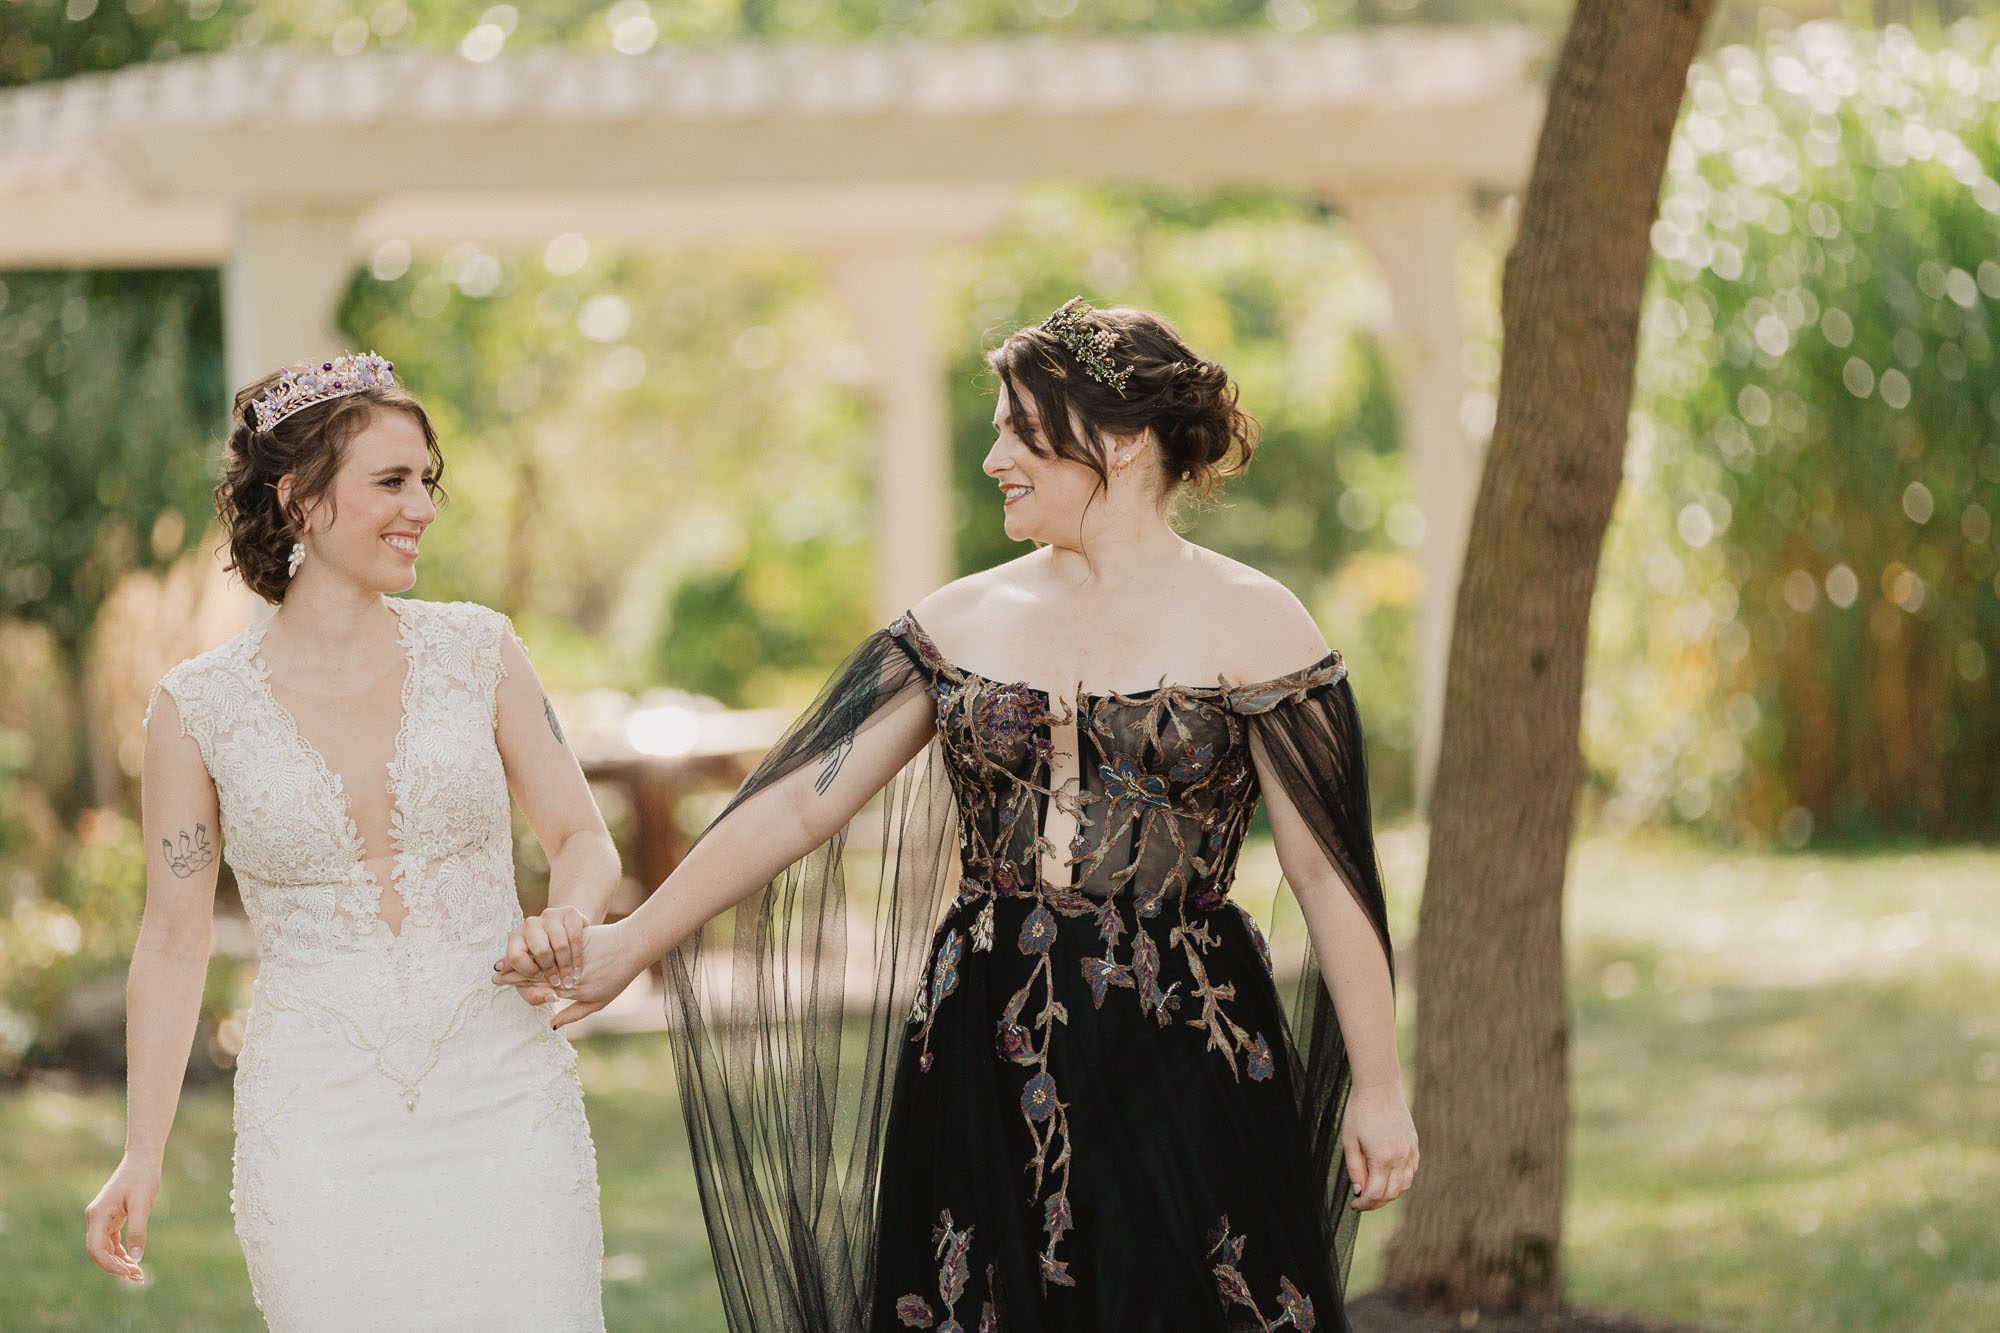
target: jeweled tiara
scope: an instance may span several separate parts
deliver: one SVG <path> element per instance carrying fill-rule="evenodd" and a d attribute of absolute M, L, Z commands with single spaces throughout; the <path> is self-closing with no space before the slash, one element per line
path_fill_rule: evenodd
<path fill-rule="evenodd" d="M 317 366 L 287 367 L 280 370 L 278 383 L 255 401 L 251 410 L 256 429 L 267 432 L 291 415 L 313 404 L 341 397 L 370 387 L 394 385 L 393 363 L 372 352 L 360 354 L 344 354 Z"/>
<path fill-rule="evenodd" d="M 1115 335 L 1106 330 L 1094 330 L 1085 319 L 1094 309 L 1080 296 L 1074 296 L 1044 321 L 1040 327 L 1061 341 L 1092 379 L 1113 388 L 1122 396 L 1131 374 L 1131 367 L 1116 368 L 1108 354 L 1118 344 Z"/>

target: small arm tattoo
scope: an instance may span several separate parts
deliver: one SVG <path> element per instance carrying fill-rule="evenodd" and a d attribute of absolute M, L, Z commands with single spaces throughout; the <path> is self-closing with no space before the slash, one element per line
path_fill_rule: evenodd
<path fill-rule="evenodd" d="M 554 736 L 560 744 L 566 745 L 566 738 L 550 702 L 545 695 L 544 702 L 545 717 Z"/>
<path fill-rule="evenodd" d="M 187 830 L 180 830 L 178 845 L 168 839 L 161 839 L 168 868 L 179 878 L 186 878 L 208 867 L 215 861 L 216 855 L 204 824 L 197 823 L 191 836 Z"/>

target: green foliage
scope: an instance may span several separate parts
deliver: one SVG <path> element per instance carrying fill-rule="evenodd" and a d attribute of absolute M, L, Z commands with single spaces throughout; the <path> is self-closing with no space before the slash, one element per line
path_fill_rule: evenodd
<path fill-rule="evenodd" d="M 1851 36 L 1826 31 L 1725 52 L 1695 69 L 1654 235 L 1659 271 L 1645 320 L 1637 430 L 1597 628 L 1600 660 L 1625 663 L 1593 687 L 1594 730 L 1622 784 L 1612 799 L 1629 817 L 1675 816 L 1802 841 L 1813 833 L 1991 837 L 2000 829 L 2000 710 L 1993 708 L 2000 600 L 1993 522 L 2000 509 L 2000 369 L 1992 337 L 2000 288 L 2000 144 L 1993 131 L 2000 76 L 1983 41 L 1926 53 L 1905 36 Z"/>
<path fill-rule="evenodd" d="M 0 557 L 0 616 L 44 624 L 72 654 L 116 580 L 130 569 L 163 566 L 182 554 L 201 533 L 212 479 L 199 443 L 216 439 L 226 415 L 222 393 L 220 285 L 212 272 L 0 274 Z"/>
<path fill-rule="evenodd" d="M 867 410 L 851 387 L 852 333 L 808 258 L 770 251 L 593 259 L 581 237 L 560 236 L 539 254 L 494 254 L 466 245 L 417 264 L 390 246 L 352 290 L 341 319 L 360 344 L 384 349 L 436 416 L 446 454 L 445 486 L 453 495 L 432 535 L 420 595 L 473 598 L 524 617 L 523 630 L 566 622 L 572 640 L 562 684 L 637 687 L 662 679 L 740 704 L 783 691 L 792 675 L 816 677 L 867 629 L 870 606 Z"/>

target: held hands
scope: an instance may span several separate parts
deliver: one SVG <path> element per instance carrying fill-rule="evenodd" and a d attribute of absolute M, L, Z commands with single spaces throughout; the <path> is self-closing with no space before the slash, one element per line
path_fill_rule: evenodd
<path fill-rule="evenodd" d="M 1399 1086 L 1393 1082 L 1354 1088 L 1350 1093 L 1341 1130 L 1347 1175 L 1354 1188 L 1349 1205 L 1360 1212 L 1378 1208 L 1403 1194 L 1412 1183 L 1419 1161 L 1418 1141 L 1414 1123 Z"/>
<path fill-rule="evenodd" d="M 583 960 L 583 933 L 590 923 L 587 915 L 574 905 L 559 905 L 527 919 L 509 935 L 506 958 L 496 965 L 496 983 L 502 967 L 510 967 L 514 975 L 535 978 L 535 982 L 518 986 L 521 998 L 531 1006 L 538 1006 L 567 991 L 561 983 L 574 980 L 581 971 Z"/>
<path fill-rule="evenodd" d="M 531 951 L 521 956 L 510 944 L 509 955 L 495 964 L 495 984 L 516 986 L 529 1003 L 538 1005 L 555 996 L 572 1001 L 555 1015 L 551 1027 L 558 1028 L 596 1012 L 618 996 L 650 961 L 633 948 L 624 925 L 590 925 L 584 928 L 573 946 L 569 971 L 554 966 L 544 969 Z"/>
<path fill-rule="evenodd" d="M 161 1185 L 161 1167 L 134 1160 L 128 1153 L 86 1209 L 86 1248 L 91 1260 L 106 1271 L 139 1285 L 146 1278 L 140 1266 L 150 1213 Z"/>

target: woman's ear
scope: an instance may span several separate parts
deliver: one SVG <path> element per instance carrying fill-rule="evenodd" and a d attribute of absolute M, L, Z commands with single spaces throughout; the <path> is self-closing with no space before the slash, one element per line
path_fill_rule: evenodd
<path fill-rule="evenodd" d="M 1108 437 L 1113 470 L 1123 472 L 1142 457 L 1143 451 L 1153 443 L 1153 434 L 1150 426 L 1131 436 Z"/>
<path fill-rule="evenodd" d="M 298 535 L 303 535 L 306 528 L 306 514 L 295 509 L 292 498 L 296 474 L 286 473 L 274 485 L 279 510 L 293 525 Z"/>

